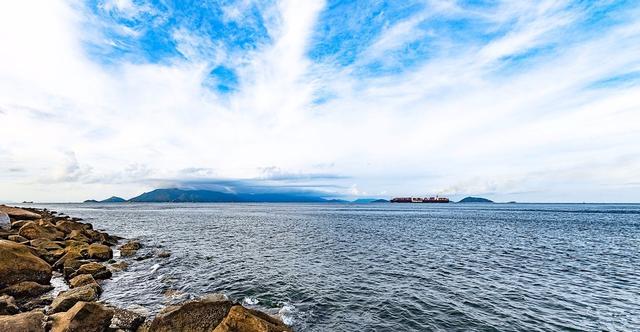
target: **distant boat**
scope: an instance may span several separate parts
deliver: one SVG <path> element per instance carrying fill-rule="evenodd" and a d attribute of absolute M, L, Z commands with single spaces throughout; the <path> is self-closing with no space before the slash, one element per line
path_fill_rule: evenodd
<path fill-rule="evenodd" d="M 417 197 L 397 197 L 390 200 L 391 203 L 448 203 L 451 201 L 447 198 L 445 197 L 441 197 L 435 196 L 437 197 L 423 197 L 425 198 Z"/>
<path fill-rule="evenodd" d="M 35 202 L 31 201 L 24 201 L 21 203 L 26 204 L 32 204 Z"/>

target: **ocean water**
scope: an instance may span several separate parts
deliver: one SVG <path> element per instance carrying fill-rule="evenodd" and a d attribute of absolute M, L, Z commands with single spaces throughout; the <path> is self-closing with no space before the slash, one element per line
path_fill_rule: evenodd
<path fill-rule="evenodd" d="M 640 205 L 593 204 L 201 204 L 61 204 L 41 206 L 79 217 L 112 234 L 139 239 L 147 246 L 138 254 L 166 250 L 173 254 L 168 258 L 152 258 L 141 261 L 127 257 L 130 267 L 105 283 L 102 299 L 121 306 L 142 306 L 153 314 L 166 305 L 209 293 L 223 293 L 245 304 L 279 315 L 299 331 L 640 331 Z"/>

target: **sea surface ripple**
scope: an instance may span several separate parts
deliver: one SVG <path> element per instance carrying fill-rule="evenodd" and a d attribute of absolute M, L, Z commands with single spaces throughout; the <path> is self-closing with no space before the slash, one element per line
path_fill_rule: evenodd
<path fill-rule="evenodd" d="M 130 257 L 131 267 L 105 283 L 103 300 L 122 306 L 141 305 L 154 313 L 166 305 L 209 293 L 223 293 L 248 305 L 280 315 L 300 331 L 640 331 L 640 205 L 602 204 L 214 204 L 53 204 L 44 206 L 80 218 L 112 234 L 141 240 L 148 246 L 139 253 L 169 250 L 172 257 L 136 261 Z"/>

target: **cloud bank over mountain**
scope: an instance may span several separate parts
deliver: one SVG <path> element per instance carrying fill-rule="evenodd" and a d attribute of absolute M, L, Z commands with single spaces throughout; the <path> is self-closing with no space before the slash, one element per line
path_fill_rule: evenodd
<path fill-rule="evenodd" d="M 405 194 L 490 195 L 497 199 L 525 201 L 637 201 L 640 197 L 640 129 L 640 3 L 625 1 L 377 1 L 226 1 L 215 3 L 196 1 L 141 1 L 123 0 L 76 2 L 27 0 L 0 3 L 0 136 L 0 200 L 74 200 L 113 195 L 131 197 L 157 187 L 209 189 L 231 183 L 244 190 L 267 191 L 282 187 L 322 193 L 330 197 L 372 197 Z"/>

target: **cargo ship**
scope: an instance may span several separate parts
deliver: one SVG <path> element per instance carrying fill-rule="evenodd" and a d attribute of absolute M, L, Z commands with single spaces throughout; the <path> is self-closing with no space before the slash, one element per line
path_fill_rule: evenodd
<path fill-rule="evenodd" d="M 417 197 L 397 197 L 390 200 L 391 203 L 449 203 L 450 201 L 448 198 L 444 197 L 439 197 L 435 196 L 437 197 L 423 197 L 425 198 Z"/>

